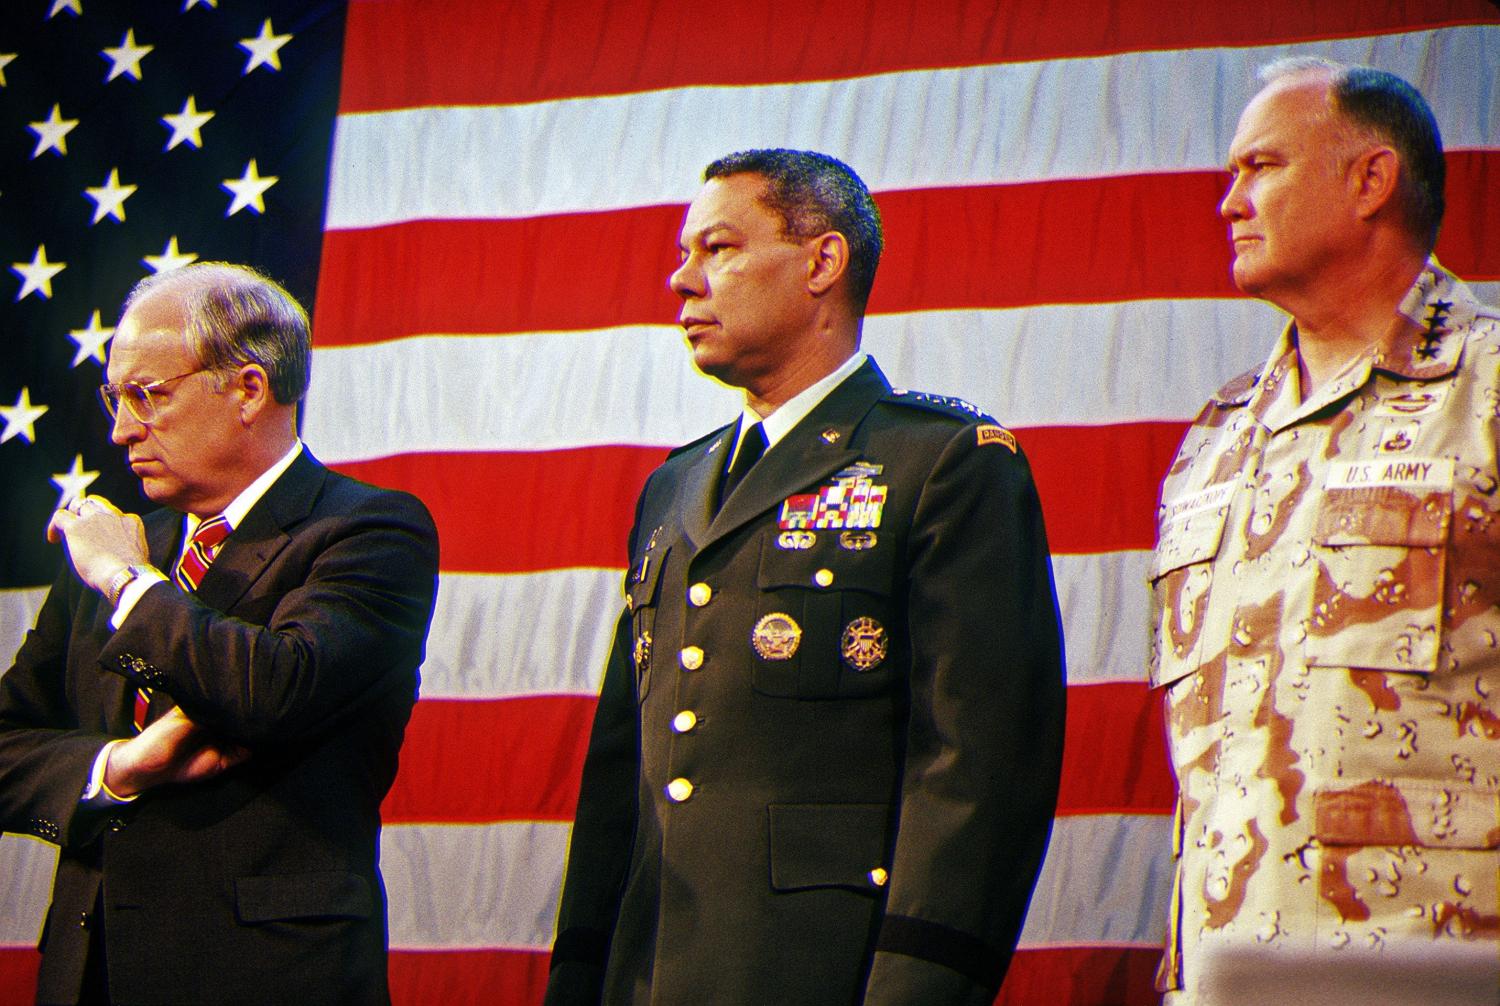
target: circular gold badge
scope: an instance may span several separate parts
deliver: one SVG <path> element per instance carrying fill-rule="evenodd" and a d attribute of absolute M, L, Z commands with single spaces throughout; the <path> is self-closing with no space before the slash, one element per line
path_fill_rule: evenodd
<path fill-rule="evenodd" d="M 868 671 L 879 665 L 886 657 L 888 650 L 888 635 L 879 622 L 869 617 L 861 617 L 846 625 L 841 642 L 842 659 L 855 671 Z"/>
<path fill-rule="evenodd" d="M 751 639 L 753 647 L 758 655 L 764 660 L 788 660 L 795 654 L 799 646 L 802 633 L 801 627 L 792 617 L 784 613 L 771 613 L 761 618 L 754 627 Z"/>
<path fill-rule="evenodd" d="M 644 673 L 649 666 L 652 641 L 649 632 L 643 632 L 636 638 L 633 653 L 635 666 L 639 673 Z"/>

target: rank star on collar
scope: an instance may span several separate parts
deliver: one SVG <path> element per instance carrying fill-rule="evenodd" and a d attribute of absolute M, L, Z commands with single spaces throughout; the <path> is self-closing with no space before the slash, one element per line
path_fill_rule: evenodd
<path fill-rule="evenodd" d="M 264 214 L 263 194 L 279 180 L 278 176 L 259 176 L 256 160 L 251 158 L 242 177 L 238 179 L 225 179 L 221 186 L 232 193 L 234 197 L 225 215 L 230 217 L 240 210 L 248 207 L 258 214 Z"/>

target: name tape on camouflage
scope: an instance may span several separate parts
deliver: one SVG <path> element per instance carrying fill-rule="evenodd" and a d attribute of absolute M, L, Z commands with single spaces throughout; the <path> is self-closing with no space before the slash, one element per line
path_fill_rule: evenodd
<path fill-rule="evenodd" d="M 1370 460 L 1341 463 L 1333 466 L 1325 486 L 1329 490 L 1379 488 L 1415 488 L 1450 489 L 1453 483 L 1455 464 L 1453 458 L 1410 458 L 1401 460 Z"/>

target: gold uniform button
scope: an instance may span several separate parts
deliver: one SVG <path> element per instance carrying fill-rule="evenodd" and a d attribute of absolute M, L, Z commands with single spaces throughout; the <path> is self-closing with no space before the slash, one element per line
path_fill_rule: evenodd
<path fill-rule="evenodd" d="M 696 607 L 702 607 L 709 603 L 713 594 L 712 588 L 706 583 L 700 582 L 692 585 L 689 589 L 688 597 L 691 604 Z"/>
<path fill-rule="evenodd" d="M 690 781 L 684 778 L 675 778 L 666 787 L 667 796 L 674 802 L 681 803 L 687 801 L 692 795 L 694 787 Z"/>
<path fill-rule="evenodd" d="M 699 669 L 702 665 L 704 657 L 704 651 L 698 646 L 687 646 L 680 651 L 680 660 L 682 667 L 686 670 L 691 671 Z"/>
<path fill-rule="evenodd" d="M 876 887 L 885 887 L 888 881 L 888 873 L 885 869 L 877 867 L 869 872 L 868 876 L 872 885 Z"/>
<path fill-rule="evenodd" d="M 698 719 L 693 711 L 689 710 L 683 710 L 674 717 L 672 723 L 672 727 L 675 732 L 681 734 L 693 730 L 697 723 Z"/>
<path fill-rule="evenodd" d="M 815 583 L 821 587 L 829 587 L 834 581 L 834 573 L 830 570 L 826 568 L 817 570 L 813 577 Z"/>

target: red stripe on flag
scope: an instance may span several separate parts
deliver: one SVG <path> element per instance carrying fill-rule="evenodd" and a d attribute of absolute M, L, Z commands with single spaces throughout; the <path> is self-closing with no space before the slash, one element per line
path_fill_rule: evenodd
<path fill-rule="evenodd" d="M 664 460 L 668 450 L 658 447 L 599 446 L 546 452 L 454 452 L 411 454 L 334 465 L 339 470 L 362 480 L 415 493 L 429 506 L 439 528 L 440 567 L 447 572 L 513 573 L 577 567 L 624 567 L 634 503 L 648 475 Z"/>
<path fill-rule="evenodd" d="M 1091 553 L 1153 548 L 1156 536 L 1156 510 L 1161 482 L 1189 425 L 1184 422 L 1145 422 L 1094 426 L 1035 427 L 1015 431 L 1028 458 L 1040 497 L 1051 551 L 1054 555 Z"/>
<path fill-rule="evenodd" d="M 1067 725 L 1057 815 L 1171 812 L 1175 802 L 1175 789 L 1166 747 L 1161 697 L 1144 683 L 1119 683 L 1072 685 L 1067 690 Z"/>
<path fill-rule="evenodd" d="M 936 4 L 922 0 L 889 0 L 875 4 L 770 4 L 755 0 L 718 4 L 709 17 L 694 0 L 576 0 L 562 6 L 488 0 L 447 0 L 437 15 L 428 0 L 389 0 L 349 5 L 340 106 L 346 112 L 417 106 L 517 103 L 695 85 L 740 85 L 835 79 L 904 70 L 1100 55 L 1124 51 L 1268 44 L 1496 21 L 1496 11 L 1483 0 L 1326 0 L 1317 4 L 1271 3 L 1255 5 L 1175 4 L 1167 17 L 1156 0 L 1126 0 L 1112 4 L 1105 17 L 1094 5 L 1015 0 L 1002 4 Z"/>
<path fill-rule="evenodd" d="M 0 950 L 0 1006 L 29 1006 L 33 1003 L 41 956 L 33 947 L 2 946 Z"/>
<path fill-rule="evenodd" d="M 623 568 L 634 503 L 647 476 L 666 456 L 661 447 L 600 446 L 543 452 L 449 452 L 410 454 L 335 464 L 337 470 L 366 481 L 419 494 L 433 514 L 439 530 L 441 568 L 448 572 L 515 573 L 567 568 Z M 1185 431 L 1185 422 L 1147 422 L 1096 426 L 1030 428 L 1017 431 L 1039 489 L 1053 554 L 1071 554 L 1151 548 L 1155 538 L 1155 512 L 1160 482 Z M 590 486 L 588 494 L 570 491 L 575 486 Z"/>
<path fill-rule="evenodd" d="M 1160 1000 L 1154 989 L 1154 979 L 1161 952 L 1154 948 L 1100 946 L 1017 950 L 995 1006 L 1037 1006 L 1041 1004 L 1086 1003 L 1113 1006 L 1153 1006 Z"/>
<path fill-rule="evenodd" d="M 568 821 L 573 816 L 595 701 L 587 696 L 531 696 L 482 700 L 423 699 L 416 706 L 402 751 L 400 772 L 381 812 L 386 823 L 484 823 L 508 820 Z M 1159 697 L 1142 683 L 1076 685 L 1069 688 L 1064 767 L 1058 814 L 1170 812 L 1174 798 L 1163 738 Z"/>
<path fill-rule="evenodd" d="M 396 1006 L 430 1006 L 434 1004 L 486 1004 L 490 1006 L 526 1006 L 541 1002 L 546 985 L 550 953 L 495 949 L 491 950 L 392 950 L 389 955 L 389 979 L 392 1003 Z"/>
<path fill-rule="evenodd" d="M 485 823 L 506 820 L 572 821 L 595 705 L 592 696 L 540 696 L 485 700 L 420 700 L 406 731 L 397 778 L 381 809 L 384 823 Z"/>
<path fill-rule="evenodd" d="M 1153 299 L 1233 296 L 1227 226 L 1216 211 L 1228 178 L 1221 172 L 1183 172 L 999 185 L 878 192 L 886 233 L 886 249 L 870 304 L 871 313 Z M 410 335 L 547 332 L 675 322 L 681 305 L 665 284 L 678 263 L 677 238 L 684 207 L 669 205 L 519 219 L 431 220 L 326 233 L 315 315 L 316 344 L 320 347 L 388 341 Z M 1500 232 L 1500 150 L 1448 154 L 1450 206 L 1438 254 L 1449 268 L 1468 278 L 1500 278 L 1500 243 L 1482 237 Z M 370 260 L 386 264 L 377 271 L 362 266 Z"/>

